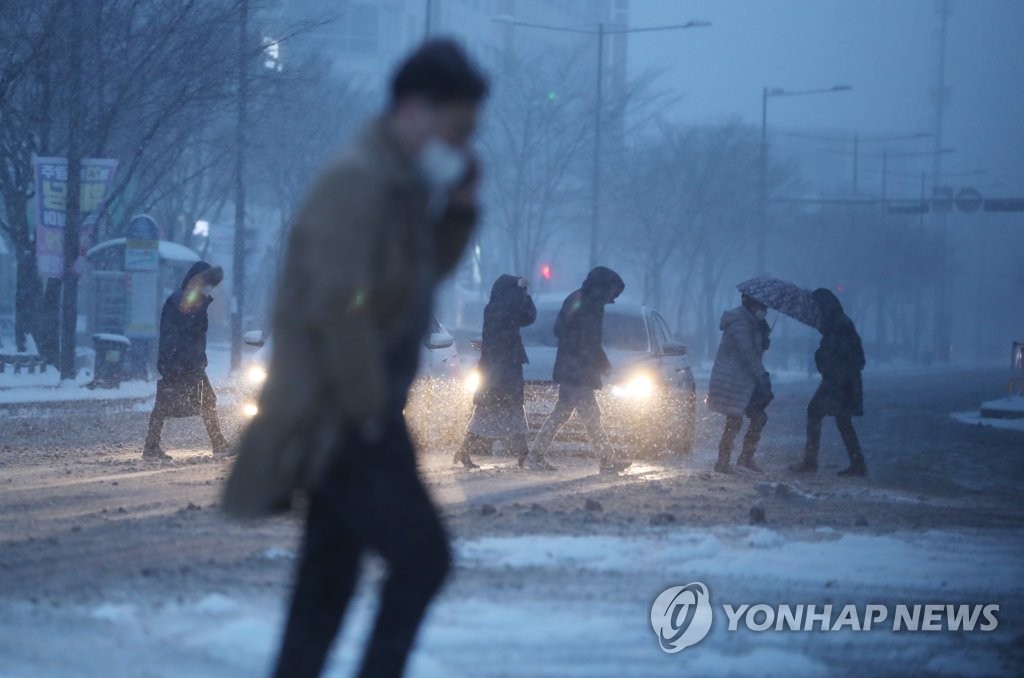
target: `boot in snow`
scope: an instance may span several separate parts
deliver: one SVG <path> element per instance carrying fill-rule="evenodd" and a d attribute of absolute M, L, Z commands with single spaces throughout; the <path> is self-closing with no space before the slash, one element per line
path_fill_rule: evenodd
<path fill-rule="evenodd" d="M 754 461 L 752 453 L 751 455 L 743 454 L 737 461 L 737 466 L 758 474 L 763 474 L 764 472 Z"/>
<path fill-rule="evenodd" d="M 627 469 L 631 466 L 631 462 L 625 461 L 615 461 L 609 458 L 605 458 L 599 464 L 599 473 L 612 475 L 617 474 Z"/>
<path fill-rule="evenodd" d="M 142 455 L 143 459 L 145 460 L 168 461 L 172 459 L 159 445 L 147 445 L 144 449 Z"/>
<path fill-rule="evenodd" d="M 522 469 L 534 471 L 552 472 L 557 470 L 557 468 L 551 464 L 543 457 L 533 454 L 529 454 L 520 465 Z"/>
<path fill-rule="evenodd" d="M 481 467 L 472 460 L 467 450 L 460 450 L 455 453 L 453 461 L 453 465 L 461 465 L 470 470 L 479 468 Z"/>
<path fill-rule="evenodd" d="M 866 475 L 866 466 L 863 455 L 859 453 L 850 454 L 850 465 L 845 469 L 839 471 L 837 475 L 843 477 L 862 477 Z"/>

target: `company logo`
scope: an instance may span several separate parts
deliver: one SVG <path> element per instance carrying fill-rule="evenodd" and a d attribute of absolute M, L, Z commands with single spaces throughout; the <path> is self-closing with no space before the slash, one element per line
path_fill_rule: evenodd
<path fill-rule="evenodd" d="M 651 625 L 659 640 L 660 647 L 664 652 L 673 654 L 698 643 L 706 637 L 711 629 L 713 613 L 707 588 L 703 583 L 696 582 L 681 586 L 671 587 L 660 594 L 653 603 L 651 610 Z"/>
<path fill-rule="evenodd" d="M 894 632 L 992 632 L 998 629 L 1000 605 L 993 604 L 928 604 L 866 605 L 762 604 L 720 605 L 727 620 L 727 632 L 738 632 L 741 628 L 756 633 L 771 631 L 807 632 L 824 631 L 828 632 L 887 630 Z M 713 614 L 708 589 L 703 583 L 694 582 L 686 585 L 668 588 L 657 597 L 651 606 L 650 621 L 662 651 L 674 654 L 699 643 L 708 635 L 712 626 Z"/>

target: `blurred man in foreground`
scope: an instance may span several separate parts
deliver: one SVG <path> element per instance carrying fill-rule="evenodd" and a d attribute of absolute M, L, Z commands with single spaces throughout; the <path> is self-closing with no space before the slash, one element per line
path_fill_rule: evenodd
<path fill-rule="evenodd" d="M 241 441 L 239 460 L 226 488 L 225 509 L 236 516 L 264 516 L 288 507 L 294 489 L 305 490 L 310 500 L 302 556 L 276 674 L 292 678 L 320 674 L 355 587 L 361 555 L 372 549 L 386 561 L 388 571 L 376 620 L 359 676 L 401 676 L 423 615 L 450 569 L 448 537 L 419 477 L 402 411 L 415 374 L 435 288 L 458 262 L 476 221 L 477 165 L 469 146 L 488 85 L 458 46 L 448 40 L 425 44 L 403 63 L 392 80 L 390 107 L 324 172 L 299 214 L 291 237 L 278 297 L 274 325 L 275 349 L 257 415 Z"/>

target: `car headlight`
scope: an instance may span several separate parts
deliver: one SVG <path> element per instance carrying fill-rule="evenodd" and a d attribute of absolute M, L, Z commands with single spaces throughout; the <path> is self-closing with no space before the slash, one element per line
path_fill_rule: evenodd
<path fill-rule="evenodd" d="M 242 409 L 243 414 L 248 418 L 255 417 L 259 411 L 258 406 L 254 403 L 246 403 Z"/>
<path fill-rule="evenodd" d="M 624 398 L 641 399 L 646 399 L 652 397 L 656 391 L 654 379 L 649 374 L 643 373 L 639 373 L 632 376 L 627 380 L 614 386 L 612 390 L 613 395 Z"/>
<path fill-rule="evenodd" d="M 467 375 L 464 384 L 466 392 L 470 394 L 475 394 L 479 389 L 481 384 L 482 378 L 481 374 L 478 369 L 471 369 Z"/>
<path fill-rule="evenodd" d="M 248 370 L 246 374 L 246 379 L 248 383 L 255 385 L 263 384 L 267 379 L 268 374 L 266 369 L 260 365 L 253 365 Z"/>

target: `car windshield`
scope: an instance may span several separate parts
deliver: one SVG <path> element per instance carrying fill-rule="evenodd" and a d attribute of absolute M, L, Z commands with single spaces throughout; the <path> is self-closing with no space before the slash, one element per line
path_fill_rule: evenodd
<path fill-rule="evenodd" d="M 603 344 L 606 349 L 639 352 L 646 352 L 649 348 L 649 341 L 643 316 L 638 313 L 626 313 L 606 312 L 603 333 Z M 535 323 L 520 332 L 526 346 L 557 347 L 557 340 L 554 334 L 554 326 L 558 313 L 558 309 L 540 309 Z"/>

